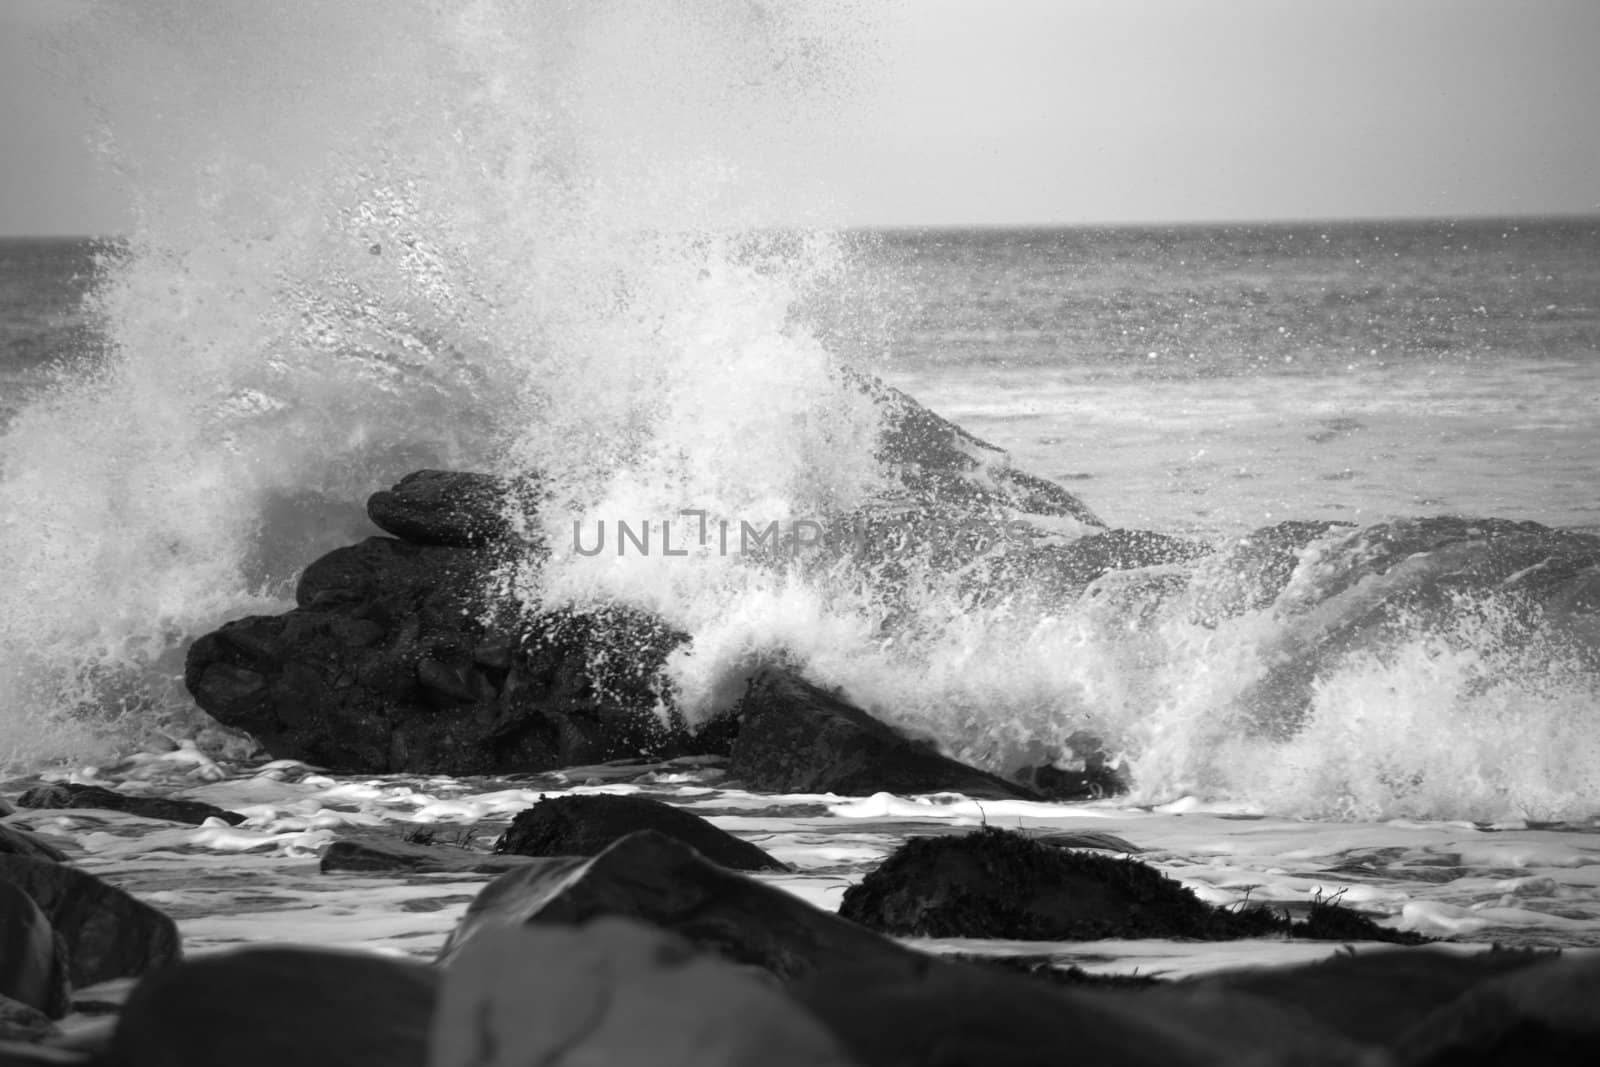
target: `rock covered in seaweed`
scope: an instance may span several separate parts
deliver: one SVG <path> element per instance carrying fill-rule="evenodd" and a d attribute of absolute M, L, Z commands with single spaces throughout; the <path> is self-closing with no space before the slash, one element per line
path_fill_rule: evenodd
<path fill-rule="evenodd" d="M 1266 909 L 1226 910 L 1208 904 L 1152 866 L 1138 861 L 1065 848 L 1009 831 L 987 828 L 967 835 L 912 838 L 844 895 L 839 915 L 884 933 L 905 936 L 1087 941 L 1108 938 L 1183 938 L 1221 940 L 1286 933 L 1312 937 L 1318 928 L 1309 923 L 1292 923 Z M 1346 911 L 1335 938 L 1417 942 L 1416 935 L 1397 934 Z"/>

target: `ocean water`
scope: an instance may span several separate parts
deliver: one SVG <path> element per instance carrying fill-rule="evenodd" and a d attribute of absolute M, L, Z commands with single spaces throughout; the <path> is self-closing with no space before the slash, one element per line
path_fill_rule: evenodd
<path fill-rule="evenodd" d="M 559 543 L 576 517 L 708 514 L 778 520 L 848 512 L 881 490 L 876 413 L 838 368 L 875 372 L 1078 494 L 1108 522 L 1224 543 L 1253 528 L 1291 518 L 1354 521 L 1449 513 L 1595 529 L 1600 458 L 1600 223 L 1590 218 L 875 233 L 773 225 L 783 188 L 739 150 L 756 140 L 783 164 L 843 117 L 873 57 L 866 5 L 548 4 L 340 4 L 308 13 L 169 1 L 101 7 L 69 26 L 60 45 L 104 115 L 104 151 L 127 183 L 136 225 L 113 241 L 0 244 L 0 573 L 0 745 L 20 766 L 102 761 L 204 730 L 178 679 L 188 642 L 232 617 L 286 609 L 297 572 L 320 553 L 374 532 L 361 510 L 366 495 L 423 466 L 545 472 L 565 508 L 532 517 Z M 703 552 L 686 560 L 567 556 L 505 577 L 502 594 L 534 607 L 621 600 L 659 613 L 694 637 L 669 673 L 686 710 L 709 714 L 754 664 L 780 658 L 959 757 L 999 770 L 1075 756 L 1070 739 L 1085 730 L 1104 738 L 1146 809 L 1190 802 L 1282 818 L 1580 823 L 1600 813 L 1600 695 L 1563 647 L 1510 639 L 1492 604 L 1326 666 L 1301 729 L 1286 737 L 1250 731 L 1238 704 L 1272 655 L 1283 620 L 1273 604 L 1212 628 L 1175 614 L 1136 631 L 1088 602 L 975 607 L 928 573 L 912 625 L 891 632 L 869 582 L 776 572 Z"/>

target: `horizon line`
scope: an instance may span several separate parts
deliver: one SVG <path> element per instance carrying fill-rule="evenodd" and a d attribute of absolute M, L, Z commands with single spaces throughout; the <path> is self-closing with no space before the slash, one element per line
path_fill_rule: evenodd
<path fill-rule="evenodd" d="M 1237 226 L 1343 225 L 1383 223 L 1426 223 L 1552 221 L 1600 220 L 1600 207 L 1586 211 L 1479 212 L 1436 214 L 1356 214 L 1348 215 L 1169 217 L 1134 219 L 1024 221 L 846 222 L 825 225 L 788 223 L 746 227 L 755 230 L 868 231 L 889 232 L 1062 230 L 1091 229 L 1190 228 Z M 96 233 L 75 232 L 0 232 L 0 240 L 117 241 L 130 236 L 124 232 Z"/>

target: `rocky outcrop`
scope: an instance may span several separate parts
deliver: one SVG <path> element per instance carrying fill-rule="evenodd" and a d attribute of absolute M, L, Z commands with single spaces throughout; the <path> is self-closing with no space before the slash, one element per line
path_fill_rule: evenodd
<path fill-rule="evenodd" d="M 953 791 L 976 797 L 1037 797 L 1027 788 L 941 756 L 931 744 L 919 744 L 839 697 L 782 670 L 767 668 L 754 677 L 735 712 L 739 731 L 731 749 L 728 773 L 753 790 L 787 793 L 832 793 L 861 796 L 881 791 L 905 794 Z"/>
<path fill-rule="evenodd" d="M 620 839 L 640 830 L 652 830 L 689 846 L 706 859 L 731 870 L 785 870 L 789 868 L 753 844 L 736 837 L 696 815 L 664 803 L 642 797 L 597 794 L 546 798 L 516 815 L 510 826 L 494 847 L 497 853 L 532 857 L 595 856 Z"/>
<path fill-rule="evenodd" d="M 307 568 L 297 590 L 297 608 L 284 615 L 243 618 L 197 640 L 188 653 L 185 681 L 200 706 L 220 722 L 253 734 L 275 757 L 300 759 L 338 771 L 484 773 L 542 770 L 642 754 L 665 755 L 694 748 L 693 737 L 663 721 L 659 671 L 666 655 L 685 638 L 650 618 L 621 608 L 587 613 L 560 611 L 525 621 L 488 603 L 486 594 L 493 557 L 475 549 L 374 538 L 323 557 Z"/>
<path fill-rule="evenodd" d="M 866 927 L 896 936 L 993 938 L 1025 940 L 1086 941 L 1107 938 L 1180 938 L 1222 940 L 1276 934 L 1315 936 L 1321 928 L 1312 921 L 1293 923 L 1266 909 L 1226 910 L 1202 902 L 1189 890 L 1147 864 L 1064 847 L 1008 831 L 990 828 L 966 835 L 912 838 L 844 895 L 839 914 Z M 1342 908 L 1340 921 L 1330 934 L 1337 940 L 1419 941 L 1415 935 L 1397 934 Z M 1332 928 L 1334 921 L 1323 916 L 1315 922 Z"/>
<path fill-rule="evenodd" d="M 440 955 L 447 965 L 476 938 L 497 937 L 505 928 L 531 924 L 576 925 L 605 915 L 629 918 L 660 927 L 738 963 L 761 967 L 786 982 L 842 961 L 876 961 L 888 969 L 912 966 L 917 954 L 869 930 L 818 909 L 783 890 L 713 864 L 690 847 L 648 829 L 626 836 L 593 858 L 555 858 L 535 861 L 490 883 L 473 902 Z"/>

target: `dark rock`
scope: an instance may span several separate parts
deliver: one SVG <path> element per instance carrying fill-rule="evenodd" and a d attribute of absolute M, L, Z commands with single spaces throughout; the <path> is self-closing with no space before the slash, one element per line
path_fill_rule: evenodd
<path fill-rule="evenodd" d="M 769 792 L 868 795 L 882 791 L 905 794 L 953 791 L 976 797 L 1038 797 L 1028 789 L 947 758 L 929 746 L 916 743 L 846 701 L 787 672 L 768 667 L 755 676 L 735 713 L 741 723 L 730 754 L 728 773 L 752 789 Z"/>
<path fill-rule="evenodd" d="M 474 939 L 522 924 L 579 924 L 603 915 L 636 919 L 678 933 L 702 949 L 716 952 L 736 962 L 762 967 L 786 981 L 844 961 L 876 961 L 888 971 L 911 966 L 917 954 L 875 933 L 816 908 L 785 891 L 715 865 L 688 846 L 648 829 L 626 836 L 595 857 L 544 859 L 495 879 L 473 901 L 440 957 L 448 962 Z"/>
<path fill-rule="evenodd" d="M 517 504 L 528 510 L 537 503 L 538 483 L 529 477 L 516 482 L 480 473 L 424 470 L 409 474 L 389 490 L 373 493 L 366 505 L 371 521 L 387 532 L 414 544 L 464 547 L 489 544 L 514 538 L 517 534 L 508 518 Z M 518 500 L 507 500 L 514 493 Z"/>
<path fill-rule="evenodd" d="M 59 862 L 65 862 L 69 859 L 64 852 L 37 835 L 24 829 L 0 822 L 0 854 L 18 855 Z"/>
<path fill-rule="evenodd" d="M 1410 1067 L 1509 1067 L 1592 1064 L 1600 1060 L 1600 958 L 1590 955 L 1544 961 L 1488 980 L 1416 1022 L 1395 1044 L 1395 1060 Z"/>
<path fill-rule="evenodd" d="M 1508 975 L 1544 965 L 1554 958 L 1548 953 L 1497 950 L 1469 956 L 1436 949 L 1416 948 L 1344 953 L 1306 966 L 1264 967 L 1206 976 L 1185 984 L 1192 987 L 1243 992 L 1290 1007 L 1360 1044 L 1391 1047 L 1427 1015 L 1455 1002 L 1470 990 Z"/>
<path fill-rule="evenodd" d="M 1321 939 L 1420 942 L 1418 935 L 1393 932 L 1329 902 L 1319 906 L 1331 914 L 1296 923 L 1264 908 L 1235 911 L 1207 905 L 1186 888 L 1145 863 L 1066 848 L 1066 841 L 1029 837 L 994 827 L 964 835 L 912 838 L 844 895 L 839 916 L 895 936 L 959 937 L 1081 941 L 1108 938 L 1179 937 L 1214 941 L 1276 934 Z"/>
<path fill-rule="evenodd" d="M 759 1063 L 773 1067 L 852 1067 L 828 1030 L 760 974 L 701 953 L 673 934 L 625 920 L 602 917 L 574 928 L 518 927 L 470 942 L 451 962 L 444 979 L 433 1035 L 431 1067 L 523 1067 L 530 1064 L 603 1064 L 612 1067 L 733 1067 Z"/>
<path fill-rule="evenodd" d="M 517 814 L 508 830 L 496 844 L 494 851 L 532 857 L 569 856 L 594 856 L 628 834 L 641 830 L 652 830 L 690 846 L 711 862 L 733 870 L 787 870 L 788 866 L 775 859 L 760 848 L 717 827 L 701 817 L 656 800 L 640 797 L 598 794 L 590 796 L 550 797 Z"/>
<path fill-rule="evenodd" d="M 1361 1049 L 1269 1003 L 1242 996 L 1200 998 L 1159 988 L 1146 991 L 1088 989 L 1056 986 L 989 967 L 922 958 L 913 969 L 884 972 L 867 965 L 823 971 L 797 984 L 793 991 L 800 1002 L 827 1025 L 863 1067 L 924 1067 L 932 1064 L 1039 1067 L 1078 1063 L 1123 1067 L 1163 1067 L 1244 1063 L 1352 1064 L 1372 1062 Z"/>
<path fill-rule="evenodd" d="M 438 983 L 437 972 L 425 965 L 368 954 L 296 947 L 251 947 L 186 963 L 145 979 L 128 999 L 113 1038 L 107 1067 L 280 1067 L 284 1064 L 315 1063 L 355 1067 L 421 1067 L 428 1062 L 429 1025 L 433 1015 Z"/>
<path fill-rule="evenodd" d="M 1248 936 L 1246 923 L 1199 900 L 1193 893 L 1144 863 L 1050 846 L 1012 832 L 991 828 L 965 835 L 912 838 L 844 895 L 839 915 L 873 929 L 899 936 L 1003 938 L 1033 940 L 1095 940 L 1103 938 L 1174 937 L 1213 939 Z"/>
<path fill-rule="evenodd" d="M 123 812 L 145 818 L 200 825 L 210 818 L 218 818 L 234 826 L 246 821 L 244 816 L 201 801 L 126 794 L 100 786 L 68 783 L 38 785 L 24 792 L 16 801 L 21 807 L 39 809 L 97 809 Z"/>
<path fill-rule="evenodd" d="M 44 913 L 29 895 L 16 885 L 0 879 L 0 999 L 20 1003 L 50 1018 L 62 1018 L 70 1003 L 66 950 Z"/>
<path fill-rule="evenodd" d="M 338 872 L 469 873 L 499 874 L 526 865 L 527 857 L 491 855 L 446 845 L 427 845 L 395 839 L 369 840 L 336 840 L 324 851 L 318 867 L 323 874 Z"/>
<path fill-rule="evenodd" d="M 495 612 L 488 598 L 490 560 L 476 551 L 374 538 L 324 557 L 308 567 L 300 583 L 297 609 L 281 616 L 243 618 L 197 640 L 188 654 L 184 681 L 200 706 L 221 723 L 250 732 L 276 757 L 304 760 L 336 771 L 382 773 L 397 771 L 494 774 L 535 771 L 643 754 L 660 756 L 700 750 L 700 740 L 677 723 L 663 723 L 658 710 L 666 702 L 659 673 L 668 653 L 686 638 L 650 617 L 620 608 L 583 613 L 562 610 L 526 621 Z"/>
<path fill-rule="evenodd" d="M 59 1030 L 48 1015 L 28 1004 L 0 994 L 0 1044 L 7 1042 L 36 1042 L 57 1034 Z M 0 1050 L 0 1064 L 5 1064 L 3 1050 Z M 0 957 L 0 967 L 6 962 Z"/>
<path fill-rule="evenodd" d="M 70 866 L 25 857 L 0 855 L 0 882 L 9 883 L 30 896 L 68 947 L 69 981 L 74 988 L 122 977 L 139 976 L 177 961 L 181 956 L 180 938 L 175 923 L 164 914 L 90 874 Z"/>

